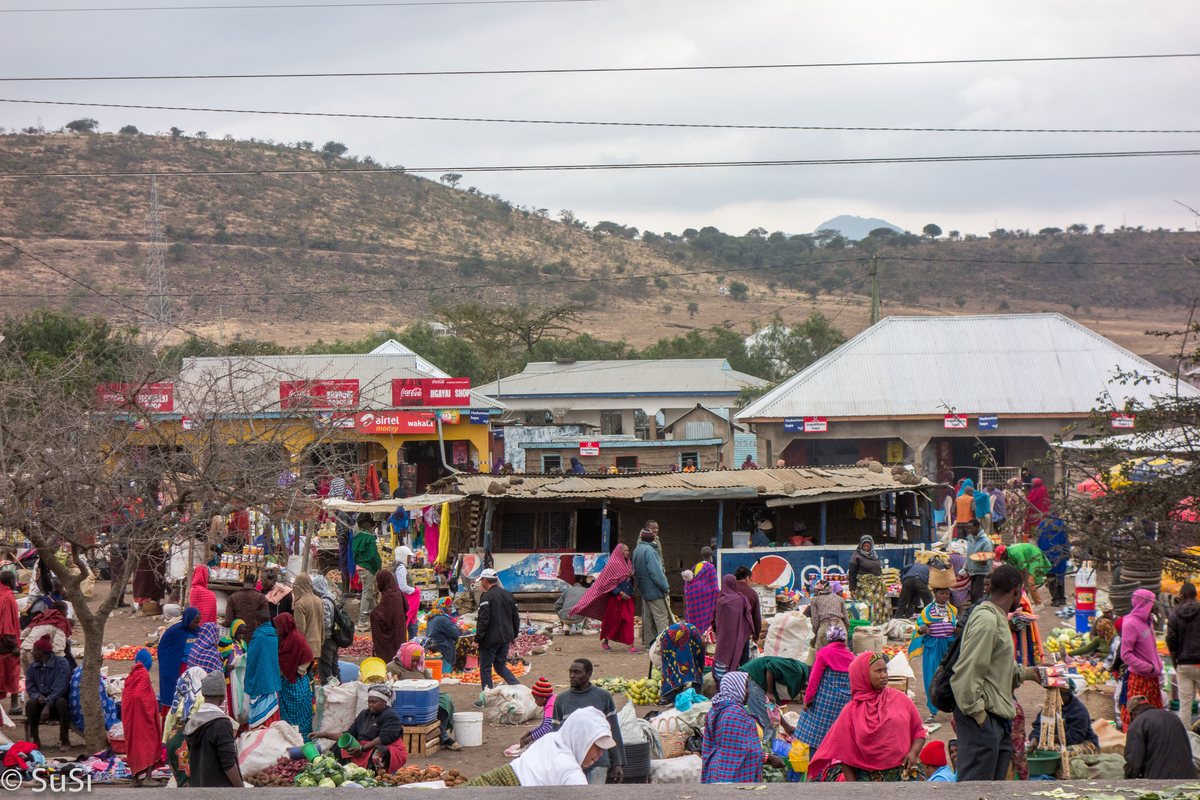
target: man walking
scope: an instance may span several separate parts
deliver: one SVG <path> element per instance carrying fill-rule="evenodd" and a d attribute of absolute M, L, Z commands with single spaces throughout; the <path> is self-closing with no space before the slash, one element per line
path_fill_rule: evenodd
<path fill-rule="evenodd" d="M 475 638 L 479 652 L 480 682 L 483 691 L 493 687 L 492 674 L 493 667 L 509 686 L 520 683 L 507 665 L 510 645 L 515 639 L 520 628 L 519 615 L 514 596 L 500 585 L 495 569 L 484 569 L 479 580 L 484 590 L 479 603 Z M 482 701 L 477 701 L 474 706 L 482 707 Z"/>
<path fill-rule="evenodd" d="M 991 559 L 980 560 L 974 557 L 980 554 L 993 552 L 993 546 L 989 537 L 982 530 L 979 520 L 971 519 L 967 524 L 967 532 L 968 556 L 967 571 L 970 581 L 970 592 L 972 604 L 979 603 L 983 596 L 983 580 L 992 570 L 992 564 Z"/>
<path fill-rule="evenodd" d="M 928 564 L 915 563 L 905 573 L 902 580 L 898 611 L 898 618 L 905 619 L 909 618 L 934 601 L 929 585 L 930 568 Z M 919 601 L 919 605 L 914 608 L 914 603 Z"/>
<path fill-rule="evenodd" d="M 1014 567 L 1006 565 L 998 568 L 991 574 L 991 593 L 987 599 L 975 606 L 961 638 L 960 653 L 950 680 L 956 706 L 953 713 L 959 748 L 958 782 L 1004 780 L 1013 756 L 1012 723 L 1016 710 L 1013 692 L 1025 680 L 1038 681 L 1038 667 L 1025 667 L 1015 660 L 1015 649 L 1007 615 L 1017 609 L 1022 589 L 1022 574 Z"/>
<path fill-rule="evenodd" d="M 604 785 L 611 772 L 615 783 L 622 783 L 625 754 L 614 700 L 609 692 L 591 684 L 593 666 L 590 660 L 580 658 L 569 666 L 569 679 L 570 689 L 555 696 L 551 731 L 558 731 L 567 717 L 578 708 L 591 707 L 598 709 L 609 721 L 612 733 L 613 744 L 590 768 L 585 770 L 589 784 Z"/>
<path fill-rule="evenodd" d="M 762 636 L 761 600 L 758 594 L 750 584 L 751 570 L 747 567 L 741 566 L 736 569 L 734 574 L 735 582 L 735 589 L 746 598 L 750 607 L 753 624 L 753 640 L 747 641 L 742 661 L 743 665 L 750 660 L 750 650 L 751 644 L 759 641 Z"/>
<path fill-rule="evenodd" d="M 642 598 L 642 632 L 643 644 L 648 647 L 652 646 L 659 636 L 669 625 L 669 588 L 659 552 L 654 545 L 655 533 L 649 522 L 640 533 L 640 541 L 634 551 L 632 559 L 638 592 Z"/>
<path fill-rule="evenodd" d="M 363 629 L 369 628 L 369 614 L 376 604 L 375 575 L 382 567 L 372 520 L 369 515 L 363 514 L 360 519 L 359 530 L 354 536 L 351 544 L 353 561 L 359 571 L 362 588 L 358 620 L 358 628 Z"/>
<path fill-rule="evenodd" d="M 1177 673 L 1179 702 L 1179 718 L 1188 730 L 1192 728 L 1192 702 L 1200 683 L 1200 605 L 1197 601 L 1197 588 L 1192 582 L 1184 582 L 1180 592 L 1180 603 L 1170 615 L 1166 637 L 1166 644 Z"/>

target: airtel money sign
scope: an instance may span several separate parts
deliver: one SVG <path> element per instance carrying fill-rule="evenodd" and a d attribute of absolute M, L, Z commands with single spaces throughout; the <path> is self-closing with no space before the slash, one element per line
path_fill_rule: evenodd
<path fill-rule="evenodd" d="M 392 405 L 399 408 L 408 407 L 466 407 L 470 405 L 470 378 L 422 378 L 418 379 L 392 379 Z"/>
<path fill-rule="evenodd" d="M 354 418 L 354 428 L 356 432 L 368 434 L 431 433 L 436 432 L 436 424 L 431 412 L 380 411 L 357 413 Z"/>

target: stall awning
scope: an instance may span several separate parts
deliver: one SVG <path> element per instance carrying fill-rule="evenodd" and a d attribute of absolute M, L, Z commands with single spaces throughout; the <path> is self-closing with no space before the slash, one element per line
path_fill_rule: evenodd
<path fill-rule="evenodd" d="M 466 499 L 464 495 L 448 494 L 425 494 L 407 498 L 378 500 L 364 503 L 334 499 L 325 499 L 322 504 L 328 508 L 351 513 L 391 513 L 400 507 L 411 510 L 424 508 L 430 506 L 456 502 Z"/>

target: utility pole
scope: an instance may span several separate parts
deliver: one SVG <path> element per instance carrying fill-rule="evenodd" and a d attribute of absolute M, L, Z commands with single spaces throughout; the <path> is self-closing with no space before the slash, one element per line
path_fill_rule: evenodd
<path fill-rule="evenodd" d="M 871 286 L 871 297 L 870 326 L 876 324 L 880 319 L 880 296 L 877 265 L 877 256 L 873 256 L 870 270 Z"/>
<path fill-rule="evenodd" d="M 169 323 L 170 315 L 169 300 L 167 296 L 164 251 L 164 242 L 159 217 L 159 200 L 157 190 L 156 176 L 152 176 L 151 213 L 146 219 L 149 242 L 149 249 L 146 266 L 145 301 L 145 311 L 152 321 L 154 337 L 159 338 L 164 334 Z"/>

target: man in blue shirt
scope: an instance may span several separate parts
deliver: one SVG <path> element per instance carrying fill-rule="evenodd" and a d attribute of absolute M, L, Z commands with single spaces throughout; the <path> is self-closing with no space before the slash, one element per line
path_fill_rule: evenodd
<path fill-rule="evenodd" d="M 643 644 L 649 647 L 653 645 L 659 636 L 670 624 L 669 607 L 669 585 L 666 578 L 660 553 L 653 545 L 658 524 L 652 520 L 647 522 L 640 534 L 640 541 L 634 551 L 632 558 L 632 565 L 637 583 L 637 590 L 642 598 L 642 622 Z"/>
<path fill-rule="evenodd" d="M 28 668 L 26 675 L 27 707 L 26 738 L 41 750 L 39 725 L 44 716 L 48 722 L 50 710 L 54 709 L 60 724 L 60 746 L 70 747 L 69 735 L 70 713 L 68 699 L 70 680 L 70 670 L 65 658 L 53 654 L 53 641 L 49 635 L 44 635 L 33 644 L 33 661 Z"/>
<path fill-rule="evenodd" d="M 898 617 L 905 620 L 934 601 L 929 585 L 930 568 L 928 564 L 915 563 L 905 573 L 902 580 L 899 600 Z M 914 600 L 919 602 L 914 612 Z"/>

